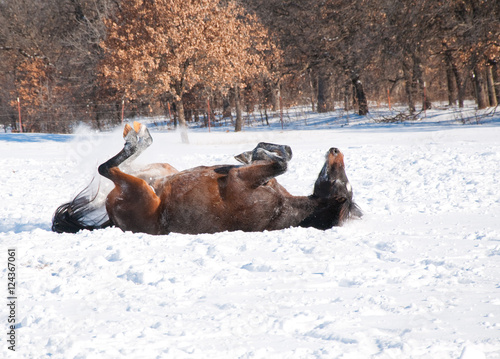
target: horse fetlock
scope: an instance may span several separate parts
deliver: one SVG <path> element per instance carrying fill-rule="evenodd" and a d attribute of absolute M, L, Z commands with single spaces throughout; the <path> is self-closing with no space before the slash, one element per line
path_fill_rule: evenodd
<path fill-rule="evenodd" d="M 147 148 L 148 147 L 153 143 L 153 139 L 149 131 L 145 125 L 141 125 L 139 132 L 137 134 L 139 147 L 143 148 Z"/>
<path fill-rule="evenodd" d="M 129 146 L 133 146 L 137 145 L 138 139 L 137 133 L 136 132 L 132 130 L 131 126 L 127 124 L 125 129 L 124 130 L 124 135 L 125 145 L 131 147 Z M 128 130 L 127 128 L 128 125 Z"/>
<path fill-rule="evenodd" d="M 127 154 L 133 154 L 139 150 L 145 149 L 151 145 L 153 141 L 152 137 L 149 131 L 146 126 L 141 124 L 138 122 L 134 122 L 133 128 L 128 124 L 125 125 L 124 131 L 124 135 L 125 143 L 124 148 Z"/>

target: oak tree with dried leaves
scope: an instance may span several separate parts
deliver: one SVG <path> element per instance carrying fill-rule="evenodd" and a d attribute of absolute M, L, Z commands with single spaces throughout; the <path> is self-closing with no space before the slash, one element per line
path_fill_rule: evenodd
<path fill-rule="evenodd" d="M 189 0 L 185 1 L 171 0 L 124 0 L 114 18 L 106 21 L 108 35 L 102 46 L 105 50 L 105 57 L 102 63 L 102 72 L 106 80 L 110 81 L 125 97 L 130 99 L 139 96 L 155 96 L 172 99 L 177 110 L 183 141 L 187 142 L 186 126 L 183 96 L 197 85 L 226 92 L 232 88 L 240 88 L 246 78 L 250 78 L 266 71 L 263 61 L 263 53 L 269 49 L 264 30 L 253 16 L 245 15 L 242 8 L 232 1 L 222 2 L 215 0 Z"/>
<path fill-rule="evenodd" d="M 496 0 L 323 0 L 198 0 L 122 0 L 1 0 L 0 8 L 0 126 L 19 130 L 17 106 L 20 99 L 24 130 L 40 132 L 70 132 L 79 122 L 86 122 L 101 130 L 120 121 L 122 100 L 126 99 L 125 116 L 148 113 L 155 115 L 165 114 L 166 105 L 175 102 L 178 118 L 183 126 L 190 119 L 199 120 L 208 109 L 207 99 L 212 110 L 231 117 L 231 110 L 236 112 L 235 131 L 242 128 L 242 113 L 263 109 L 267 120 L 267 108 L 279 109 L 278 98 L 286 106 L 310 104 L 314 111 L 329 111 L 343 103 L 346 110 L 357 108 L 359 115 L 368 112 L 368 103 L 387 101 L 389 93 L 393 102 L 406 103 L 410 112 L 428 108 L 432 101 L 447 101 L 449 105 L 463 106 L 465 99 L 475 99 L 478 107 L 497 106 L 500 100 L 500 2 Z"/>

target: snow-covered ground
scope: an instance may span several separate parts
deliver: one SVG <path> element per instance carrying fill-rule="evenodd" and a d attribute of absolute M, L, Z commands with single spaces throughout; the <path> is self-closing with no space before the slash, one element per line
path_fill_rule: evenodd
<path fill-rule="evenodd" d="M 236 163 L 232 156 L 253 147 L 259 140 L 290 145 L 295 153 L 287 172 L 278 179 L 292 194 L 309 194 L 329 147 L 339 147 L 345 154 L 346 170 L 364 218 L 327 231 L 297 228 L 261 233 L 226 232 L 217 234 L 153 236 L 120 232 L 117 228 L 74 234 L 51 233 L 51 217 L 56 207 L 76 195 L 91 179 L 98 164 L 121 149 L 120 129 L 112 133 L 92 134 L 83 130 L 74 135 L 0 134 L 0 288 L 1 357 L 9 358 L 463 358 L 500 358 L 500 115 L 491 115 L 477 124 L 474 117 L 463 126 L 464 116 L 450 110 L 434 110 L 419 122 L 384 124 L 339 113 L 288 117 L 283 131 L 277 122 L 269 128 L 255 125 L 241 133 L 226 132 L 226 128 L 190 130 L 190 145 L 182 145 L 178 133 L 153 131 L 155 142 L 141 160 L 168 162 L 181 170 L 202 164 Z M 16 247 L 16 354 L 8 350 L 7 251 Z"/>

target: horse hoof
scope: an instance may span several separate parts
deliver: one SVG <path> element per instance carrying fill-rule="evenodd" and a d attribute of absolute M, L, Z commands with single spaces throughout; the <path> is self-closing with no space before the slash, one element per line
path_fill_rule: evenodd
<path fill-rule="evenodd" d="M 135 139 L 136 140 L 140 131 L 143 126 L 138 122 L 134 121 L 133 124 L 133 128 L 130 124 L 126 124 L 123 131 L 123 137 L 126 141 L 127 142 L 137 142 L 133 140 Z"/>
<path fill-rule="evenodd" d="M 123 136 L 126 142 L 132 144 L 138 144 L 142 147 L 147 147 L 152 144 L 153 140 L 151 135 L 149 131 L 146 126 L 138 122 L 134 121 L 133 127 L 128 124 L 125 125 L 123 133 Z"/>
<path fill-rule="evenodd" d="M 246 164 L 250 164 L 252 160 L 252 151 L 247 151 L 233 157 L 241 163 Z"/>
<path fill-rule="evenodd" d="M 128 124 L 126 124 L 123 131 L 123 138 L 125 139 L 129 133 L 132 129 L 132 127 Z"/>
<path fill-rule="evenodd" d="M 134 121 L 133 124 L 134 129 L 136 133 L 139 133 L 141 129 L 141 127 L 142 127 L 144 126 L 140 123 L 136 121 Z"/>
<path fill-rule="evenodd" d="M 134 122 L 134 129 L 137 133 L 138 142 L 141 147 L 145 148 L 151 145 L 153 141 L 152 137 L 149 131 L 146 126 L 141 124 L 137 122 Z"/>

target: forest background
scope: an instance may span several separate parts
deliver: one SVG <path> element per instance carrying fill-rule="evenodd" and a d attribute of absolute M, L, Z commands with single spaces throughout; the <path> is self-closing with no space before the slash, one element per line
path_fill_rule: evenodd
<path fill-rule="evenodd" d="M 259 111 L 267 115 L 284 107 L 307 105 L 312 111 L 327 112 L 339 107 L 366 115 L 374 104 L 391 102 L 404 104 L 410 114 L 428 109 L 437 101 L 462 108 L 465 99 L 475 99 L 478 109 L 497 106 L 500 100 L 500 2 L 496 0 L 242 0 L 238 1 L 226 0 L 0 0 L 0 125 L 6 130 L 29 132 L 71 132 L 77 124 L 84 122 L 100 130 L 116 125 L 125 117 L 142 116 L 164 116 L 185 128 L 189 122 L 212 118 L 230 118 L 237 132 L 243 128 L 242 112 Z"/>

